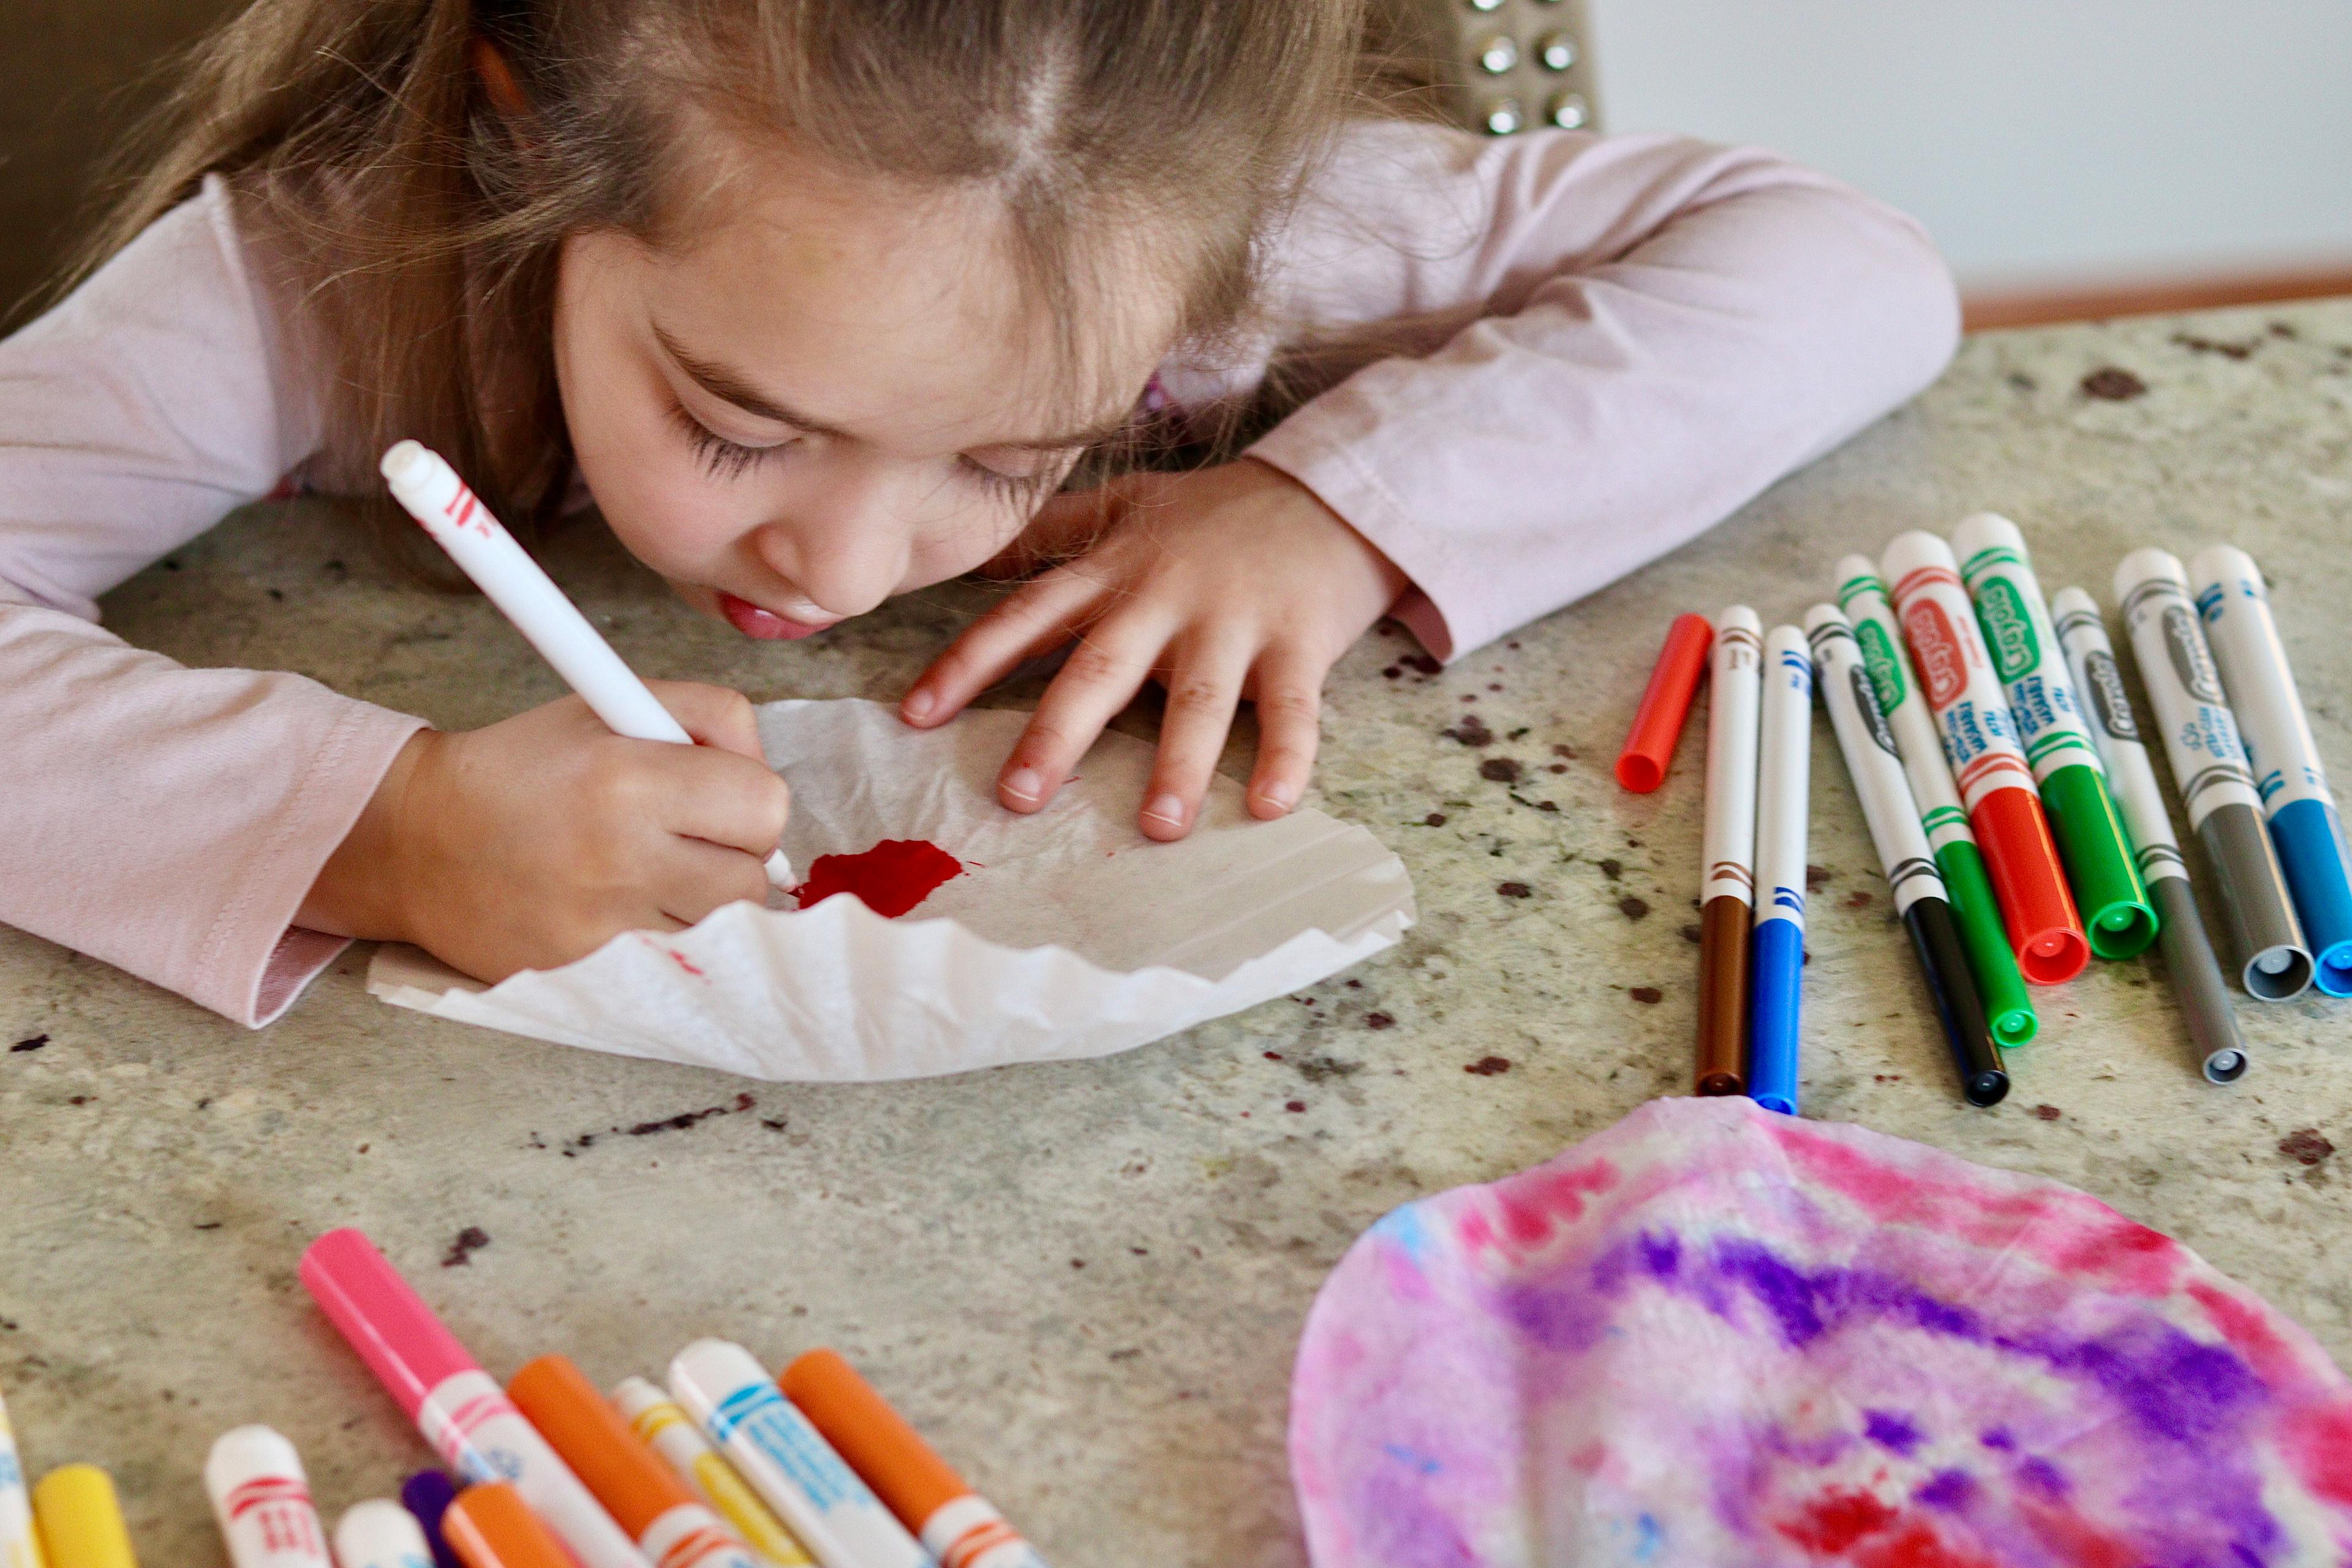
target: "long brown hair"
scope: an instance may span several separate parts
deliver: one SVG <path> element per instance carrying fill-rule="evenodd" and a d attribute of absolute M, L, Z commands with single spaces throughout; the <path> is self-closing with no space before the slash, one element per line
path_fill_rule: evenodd
<path fill-rule="evenodd" d="M 127 153 L 128 183 L 75 273 L 83 276 L 215 172 L 231 181 L 240 225 L 271 262 L 329 375 L 330 479 L 356 484 L 362 460 L 402 435 L 437 446 L 519 521 L 541 520 L 557 506 L 570 461 L 550 349 L 556 257 L 565 236 L 608 228 L 659 243 L 698 216 L 696 195 L 719 179 L 711 144 L 778 136 L 844 170 L 926 189 L 984 186 L 1001 201 L 1029 286 L 1054 298 L 1087 268 L 1101 238 L 1144 225 L 1181 237 L 1186 334 L 1211 339 L 1244 317 L 1263 239 L 1363 91 L 1363 0 L 258 0 L 195 50 L 175 91 Z"/>

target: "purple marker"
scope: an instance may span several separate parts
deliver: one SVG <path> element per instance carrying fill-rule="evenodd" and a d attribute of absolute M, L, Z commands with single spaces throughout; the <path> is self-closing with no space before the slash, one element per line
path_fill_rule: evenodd
<path fill-rule="evenodd" d="M 447 1474 L 436 1468 L 425 1468 L 408 1477 L 403 1483 L 400 1493 L 402 1504 L 416 1518 L 433 1553 L 436 1568 L 465 1568 L 448 1544 L 442 1531 L 443 1515 L 456 1498 L 456 1487 Z"/>

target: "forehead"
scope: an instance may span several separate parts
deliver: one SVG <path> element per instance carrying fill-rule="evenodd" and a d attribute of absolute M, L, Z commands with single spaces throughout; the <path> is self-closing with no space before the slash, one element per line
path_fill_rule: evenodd
<path fill-rule="evenodd" d="M 737 171 L 673 241 L 653 253 L 651 314 L 684 347 L 862 437 L 916 451 L 1033 440 L 1121 415 L 1173 338 L 1180 304 L 1173 283 L 1148 262 L 1149 247 L 1107 234 L 1050 281 L 1025 261 L 1013 221 L 990 191 L 975 187 L 925 190 L 834 172 L 813 162 L 776 156 Z"/>

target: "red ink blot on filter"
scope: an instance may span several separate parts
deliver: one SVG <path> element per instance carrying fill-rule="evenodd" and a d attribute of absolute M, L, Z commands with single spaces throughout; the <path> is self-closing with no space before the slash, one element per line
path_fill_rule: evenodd
<path fill-rule="evenodd" d="M 1778 1526 L 1781 1534 L 1815 1552 L 1832 1555 L 1843 1553 L 1864 1538 L 1880 1531 L 1896 1519 L 1896 1510 L 1868 1493 L 1855 1490 L 1831 1489 L 1817 1497 L 1805 1510 L 1800 1521 Z"/>
<path fill-rule="evenodd" d="M 895 919 L 921 904 L 936 888 L 962 872 L 962 863 L 930 842 L 920 840 L 886 840 L 859 854 L 822 856 L 811 865 L 806 880 L 793 892 L 802 909 L 807 909 L 835 894 L 846 892 L 857 897 L 877 914 Z"/>

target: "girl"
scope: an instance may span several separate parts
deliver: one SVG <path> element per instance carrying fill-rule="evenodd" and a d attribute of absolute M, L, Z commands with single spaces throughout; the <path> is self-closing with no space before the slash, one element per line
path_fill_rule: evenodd
<path fill-rule="evenodd" d="M 1186 833 L 1239 700 L 1256 703 L 1261 739 L 1248 800 L 1261 817 L 1290 810 L 1307 785 L 1325 672 L 1380 616 L 1393 613 L 1440 659 L 1471 649 L 1668 551 L 1925 384 L 1951 352 L 1957 315 L 1948 275 L 1916 226 L 1846 188 L 1766 155 L 1663 138 L 1545 133 L 1500 142 L 1370 116 L 1358 68 L 1361 0 L 260 0 L 202 52 L 79 289 L 0 349 L 0 792 L 10 827 L 0 919 L 130 969 L 251 1025 L 273 1018 L 349 937 L 406 939 L 486 979 L 575 959 L 625 928 L 671 929 L 752 897 L 788 808 L 740 695 L 689 684 L 658 688 L 701 747 L 618 740 L 569 699 L 473 732 L 446 733 L 286 674 L 184 669 L 100 631 L 93 598 L 284 479 L 372 494 L 373 458 L 401 435 L 438 447 L 513 521 L 546 520 L 575 496 L 690 602 L 756 638 L 806 637 L 903 593 L 980 568 L 1037 574 L 950 645 L 903 699 L 906 722 L 940 725 L 1023 661 L 1076 644 L 997 784 L 1005 808 L 1041 809 L 1108 721 L 1152 679 L 1170 692 L 1142 830 L 1162 839 Z M 1050 500 L 1082 459 L 1151 430 L 1202 443 L 1210 459 L 1182 473 L 1131 473 Z"/>

